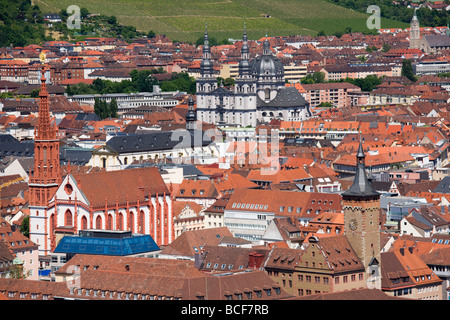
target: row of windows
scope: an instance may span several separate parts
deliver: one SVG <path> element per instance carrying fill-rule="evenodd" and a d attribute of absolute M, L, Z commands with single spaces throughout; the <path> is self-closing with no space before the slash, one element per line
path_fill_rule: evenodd
<path fill-rule="evenodd" d="M 296 279 L 300 282 L 305 282 L 310 283 L 314 280 L 315 285 L 316 284 L 323 284 L 327 285 L 331 282 L 329 281 L 329 277 L 325 276 L 315 276 L 299 274 Z M 345 276 L 338 276 L 334 278 L 334 280 L 335 284 L 339 284 L 341 281 L 341 277 L 342 279 L 342 283 L 348 283 L 349 279 L 348 275 L 343 275 Z M 273 276 L 277 277 L 279 276 L 279 272 L 277 271 L 273 271 L 269 270 L 268 273 L 269 276 Z M 352 274 L 351 276 L 350 274 L 350 281 L 355 283 L 356 279 L 356 274 Z M 358 280 L 360 281 L 364 280 L 364 277 L 363 273 L 359 273 L 358 276 Z M 292 280 L 289 280 L 289 286 L 292 287 Z M 286 277 L 286 273 L 282 273 L 282 278 Z M 290 272 L 287 277 L 292 278 L 292 274 Z M 284 285 L 285 284 L 285 280 L 283 279 L 282 281 Z"/>
<path fill-rule="evenodd" d="M 268 207 L 268 205 L 253 204 L 239 203 L 233 203 L 232 208 L 250 209 L 253 209 L 258 210 L 256 209 L 262 210 L 266 210 Z"/>

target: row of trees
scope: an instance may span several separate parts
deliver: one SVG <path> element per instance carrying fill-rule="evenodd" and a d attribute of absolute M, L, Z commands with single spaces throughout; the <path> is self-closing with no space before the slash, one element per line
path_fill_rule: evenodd
<path fill-rule="evenodd" d="M 321 72 L 315 72 L 315 73 L 307 75 L 302 81 L 303 84 L 309 84 L 330 82 L 347 82 L 360 87 L 362 91 L 370 92 L 377 86 L 382 83 L 382 78 L 375 75 L 369 75 L 364 78 L 347 78 L 339 80 L 338 81 L 334 80 L 325 81 L 325 74 Z M 408 59 L 403 59 L 402 66 L 401 75 L 406 77 L 413 82 L 417 81 L 417 78 L 414 74 L 412 65 L 412 61 Z"/>
<path fill-rule="evenodd" d="M 153 85 L 159 85 L 162 91 L 174 91 L 178 90 L 193 94 L 195 93 L 195 80 L 186 73 L 173 73 L 169 80 L 159 81 L 152 75 L 164 72 L 161 68 L 154 70 L 134 70 L 130 72 L 131 80 L 125 80 L 118 82 L 114 82 L 109 80 L 95 79 L 91 85 L 80 83 L 75 85 L 67 86 L 66 92 L 69 96 L 81 94 L 99 94 L 122 93 L 145 92 L 153 92 Z"/>
<path fill-rule="evenodd" d="M 117 118 L 118 116 L 118 107 L 117 102 L 115 98 L 112 98 L 110 102 L 109 103 L 102 99 L 97 98 L 95 99 L 94 108 L 94 113 L 102 119 L 111 118 Z"/>
<path fill-rule="evenodd" d="M 355 79 L 351 78 L 347 78 L 339 80 L 332 80 L 326 81 L 324 72 L 315 72 L 315 73 L 307 75 L 301 82 L 304 84 L 327 83 L 345 82 L 350 83 L 357 86 L 361 88 L 362 91 L 371 91 L 378 85 L 382 83 L 382 79 L 375 75 L 369 75 L 364 78 Z"/>

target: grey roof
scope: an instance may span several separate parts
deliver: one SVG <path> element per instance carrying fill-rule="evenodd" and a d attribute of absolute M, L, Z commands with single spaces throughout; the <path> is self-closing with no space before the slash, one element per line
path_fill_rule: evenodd
<path fill-rule="evenodd" d="M 445 176 L 437 186 L 433 192 L 438 193 L 445 193 L 450 194 L 450 176 Z"/>
<path fill-rule="evenodd" d="M 258 56 L 250 62 L 250 66 L 252 75 L 259 77 L 265 77 L 269 76 L 270 77 L 275 76 L 280 77 L 284 76 L 284 68 L 280 60 L 274 56 L 270 53 L 271 54 L 265 54 Z"/>
<path fill-rule="evenodd" d="M 201 137 L 193 136 L 197 133 L 186 130 L 174 130 L 176 131 L 160 132 L 156 132 L 141 134 L 114 136 L 105 144 L 111 149 L 119 153 L 125 153 L 164 150 L 171 150 L 175 148 L 188 148 L 196 146 L 206 146 L 212 143 L 212 141 L 208 139 L 207 135 L 201 133 Z"/>
<path fill-rule="evenodd" d="M 435 47 L 450 46 L 450 36 L 444 35 L 426 35 L 424 36 L 427 42 L 429 43 L 430 47 Z"/>
<path fill-rule="evenodd" d="M 77 148 L 72 149 L 68 148 L 60 148 L 60 163 L 65 164 L 67 164 L 70 159 L 71 166 L 72 165 L 78 165 L 82 166 L 87 164 L 91 158 L 93 152 L 89 149 Z"/>
<path fill-rule="evenodd" d="M 368 180 L 365 170 L 365 164 L 364 162 L 365 154 L 364 154 L 361 142 L 360 143 L 357 155 L 357 166 L 355 178 L 353 183 L 351 187 L 341 195 L 343 196 L 368 197 L 377 196 L 381 194 L 374 190 Z"/>
<path fill-rule="evenodd" d="M 34 142 L 5 141 L 6 142 L 0 142 L 0 159 L 11 156 L 22 157 L 30 157 L 34 155 Z"/>
<path fill-rule="evenodd" d="M 220 97 L 227 96 L 231 96 L 234 94 L 229 90 L 221 86 L 220 86 L 214 90 L 209 93 L 212 95 L 214 95 Z"/>
<path fill-rule="evenodd" d="M 305 106 L 309 104 L 305 99 L 299 92 L 296 88 L 292 87 L 278 88 L 278 92 L 275 98 L 267 102 L 266 102 L 258 97 L 257 100 L 257 106 L 265 108 L 268 107 L 277 107 L 275 108 L 286 107 Z"/>

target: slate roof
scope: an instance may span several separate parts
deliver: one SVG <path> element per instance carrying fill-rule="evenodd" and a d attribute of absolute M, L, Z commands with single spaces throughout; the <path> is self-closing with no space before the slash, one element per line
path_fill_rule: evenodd
<path fill-rule="evenodd" d="M 435 47 L 450 46 L 450 37 L 446 35 L 425 35 L 424 37 L 431 47 Z"/>
<path fill-rule="evenodd" d="M 196 137 L 194 139 L 194 133 L 184 130 L 175 130 L 177 131 L 159 132 L 147 133 L 143 134 L 127 135 L 116 136 L 111 139 L 105 144 L 113 150 L 119 153 L 142 152 L 146 151 L 169 150 L 176 148 L 188 148 L 198 146 L 206 146 L 212 143 L 206 136 L 202 134 L 201 141 Z"/>
<path fill-rule="evenodd" d="M 34 155 L 34 143 L 33 141 L 27 142 L 22 142 L 6 141 L 4 142 L 0 142 L 0 159 L 11 156 L 24 157 L 29 157 Z"/>
<path fill-rule="evenodd" d="M 86 165 L 89 161 L 92 155 L 92 151 L 88 149 L 84 149 L 84 151 L 82 148 L 72 149 L 61 148 L 60 151 L 60 163 L 65 164 L 67 164 L 69 160 L 72 165 L 82 165 L 80 166 Z"/>
<path fill-rule="evenodd" d="M 362 163 L 358 163 L 356 173 L 353 184 L 349 189 L 342 194 L 342 196 L 379 196 L 380 194 L 374 190 L 368 180 L 365 170 L 365 166 L 364 161 Z M 357 158 L 364 159 L 365 156 L 363 150 L 361 142 L 358 151 Z"/>
<path fill-rule="evenodd" d="M 295 87 L 286 87 L 278 90 L 278 92 L 275 98 L 268 102 L 266 102 L 258 97 L 257 98 L 257 104 L 258 108 L 271 108 L 269 107 L 277 108 L 288 107 L 307 106 L 308 103 Z"/>
<path fill-rule="evenodd" d="M 443 193 L 450 194 L 450 176 L 445 176 L 447 177 L 444 177 L 434 190 L 433 192 L 436 193 Z"/>

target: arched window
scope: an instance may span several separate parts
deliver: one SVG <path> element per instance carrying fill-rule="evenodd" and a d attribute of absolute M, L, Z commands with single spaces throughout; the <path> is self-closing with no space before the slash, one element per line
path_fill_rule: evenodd
<path fill-rule="evenodd" d="M 108 214 L 107 223 L 107 229 L 109 230 L 113 230 L 113 218 L 112 214 Z"/>
<path fill-rule="evenodd" d="M 145 226 L 145 221 L 144 212 L 145 211 L 141 210 L 139 216 L 139 225 L 138 227 L 139 233 L 144 234 Z"/>
<path fill-rule="evenodd" d="M 133 233 L 135 233 L 135 216 L 133 211 L 130 211 L 128 216 L 129 218 L 128 217 L 129 225 L 128 230 L 129 230 Z"/>
<path fill-rule="evenodd" d="M 96 224 L 95 222 L 96 226 L 96 229 L 102 229 L 102 219 L 100 215 L 98 215 L 96 219 Z"/>
<path fill-rule="evenodd" d="M 83 216 L 81 219 L 81 225 L 82 229 L 86 229 L 88 228 L 88 224 L 87 224 L 88 222 L 86 216 Z"/>
<path fill-rule="evenodd" d="M 265 100 L 271 99 L 270 98 L 270 90 L 271 89 L 267 88 L 265 90 Z"/>
<path fill-rule="evenodd" d="M 65 226 L 73 226 L 73 222 L 72 213 L 70 210 L 71 209 L 67 209 L 65 213 Z"/>
<path fill-rule="evenodd" d="M 124 230 L 124 218 L 122 213 L 120 211 L 119 216 L 118 224 L 117 229 L 118 230 Z"/>

